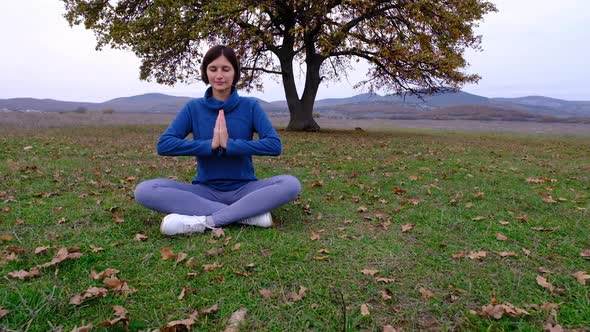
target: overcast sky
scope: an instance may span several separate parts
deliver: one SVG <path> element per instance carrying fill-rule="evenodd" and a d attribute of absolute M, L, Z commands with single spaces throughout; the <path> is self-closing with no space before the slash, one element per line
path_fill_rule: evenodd
<path fill-rule="evenodd" d="M 115 98 L 153 92 L 182 96 L 200 97 L 205 89 L 205 84 L 165 86 L 138 80 L 140 60 L 128 51 L 110 50 L 96 51 L 93 33 L 78 26 L 71 29 L 62 15 L 65 11 L 62 2 L 57 0 L 0 0 L 0 98 L 32 97 L 64 100 L 100 102 Z M 590 100 L 590 0 L 494 0 L 499 11 L 487 15 L 477 31 L 483 35 L 483 52 L 467 52 L 466 57 L 471 66 L 466 69 L 470 73 L 478 73 L 482 78 L 478 84 L 464 86 L 464 91 L 488 97 L 511 97 L 539 95 L 569 100 Z M 355 90 L 351 87 L 366 72 L 360 69 L 350 74 L 349 80 L 320 86 L 317 98 L 346 97 L 367 91 Z M 264 91 L 250 94 L 268 101 L 284 100 L 284 93 L 281 84 L 268 80 Z"/>

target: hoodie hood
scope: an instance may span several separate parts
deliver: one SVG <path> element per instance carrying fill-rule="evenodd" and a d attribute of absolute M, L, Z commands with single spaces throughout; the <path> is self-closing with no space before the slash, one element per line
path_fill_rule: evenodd
<path fill-rule="evenodd" d="M 212 111 L 217 112 L 222 109 L 223 109 L 226 114 L 231 112 L 239 105 L 240 98 L 235 87 L 232 87 L 232 92 L 227 100 L 223 101 L 223 102 L 212 97 L 212 87 L 209 87 L 206 91 L 204 96 L 205 97 L 201 99 L 201 103 L 208 109 Z"/>

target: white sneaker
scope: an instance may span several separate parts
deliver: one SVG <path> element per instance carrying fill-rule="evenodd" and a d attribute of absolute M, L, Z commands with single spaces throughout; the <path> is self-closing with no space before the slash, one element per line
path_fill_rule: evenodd
<path fill-rule="evenodd" d="M 207 228 L 213 228 L 206 224 L 206 216 L 193 216 L 177 214 L 169 214 L 163 218 L 160 228 L 161 233 L 169 236 L 181 234 L 200 233 L 204 233 Z"/>
<path fill-rule="evenodd" d="M 270 212 L 268 212 L 263 214 L 245 219 L 238 221 L 239 224 L 243 224 L 261 227 L 267 228 L 272 226 L 273 222 L 272 221 L 272 217 Z"/>

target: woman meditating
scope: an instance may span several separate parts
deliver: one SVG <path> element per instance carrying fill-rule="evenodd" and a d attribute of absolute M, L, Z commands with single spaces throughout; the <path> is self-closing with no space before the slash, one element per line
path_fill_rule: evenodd
<path fill-rule="evenodd" d="M 184 106 L 160 138 L 157 145 L 158 154 L 165 156 L 196 156 L 197 175 L 190 184 L 177 182 L 169 179 L 152 179 L 140 183 L 135 190 L 135 199 L 145 207 L 167 214 L 163 219 L 160 228 L 162 233 L 168 236 L 198 232 L 202 233 L 208 228 L 219 228 L 235 222 L 263 227 L 272 227 L 271 210 L 295 199 L 301 190 L 300 182 L 292 175 L 280 175 L 260 180 L 255 177 L 252 156 L 275 156 L 281 153 L 281 140 L 258 102 L 253 98 L 239 97 L 235 86 L 240 76 L 238 60 L 233 50 L 225 46 L 214 46 L 205 54 L 201 68 L 202 81 L 210 85 L 203 98 L 193 99 Z M 258 140 L 253 140 L 253 132 L 258 133 Z M 185 139 L 191 132 L 193 136 L 192 140 Z"/>

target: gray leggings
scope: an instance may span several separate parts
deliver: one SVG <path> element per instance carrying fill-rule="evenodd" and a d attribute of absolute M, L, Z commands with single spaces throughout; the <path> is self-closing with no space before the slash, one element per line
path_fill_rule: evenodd
<path fill-rule="evenodd" d="M 142 182 L 135 188 L 135 198 L 137 202 L 150 209 L 167 214 L 174 213 L 190 215 L 208 216 L 208 220 L 215 227 L 221 227 L 243 219 L 269 212 L 278 207 L 295 199 L 301 190 L 301 185 L 297 178 L 290 175 L 279 175 L 265 179 L 249 182 L 238 190 L 224 192 L 214 190 L 206 186 L 197 184 L 182 183 L 167 179 L 153 179 Z"/>

